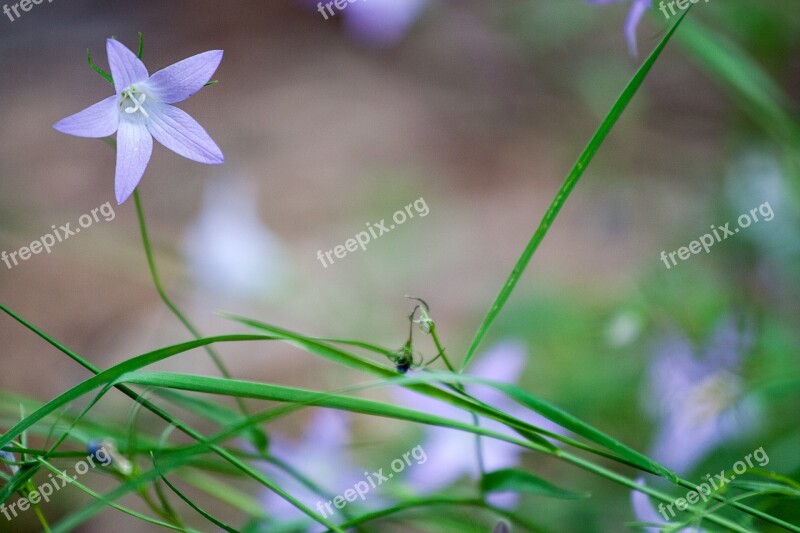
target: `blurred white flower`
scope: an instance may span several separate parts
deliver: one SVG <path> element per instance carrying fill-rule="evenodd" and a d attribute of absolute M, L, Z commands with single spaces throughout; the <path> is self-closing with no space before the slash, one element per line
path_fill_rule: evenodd
<path fill-rule="evenodd" d="M 256 188 L 253 182 L 242 179 L 214 179 L 206 186 L 202 211 L 187 231 L 184 242 L 185 253 L 194 279 L 200 289 L 216 295 L 232 296 L 245 299 L 255 298 L 269 294 L 279 287 L 285 271 L 285 252 L 277 237 L 263 224 L 258 213 Z"/>
<path fill-rule="evenodd" d="M 786 260 L 797 255 L 800 250 L 800 211 L 797 207 L 796 195 L 787 185 L 787 179 L 777 158 L 767 150 L 749 149 L 736 159 L 726 178 L 725 193 L 735 213 L 748 213 L 752 208 L 768 202 L 775 214 L 774 220 L 751 225 L 745 234 L 748 239 L 763 252 L 777 259 Z"/>
<path fill-rule="evenodd" d="M 628 345 L 637 339 L 642 330 L 643 324 L 642 318 L 637 314 L 630 312 L 621 312 L 614 317 L 609 324 L 606 330 L 606 338 L 609 345 L 613 348 L 620 348 Z"/>

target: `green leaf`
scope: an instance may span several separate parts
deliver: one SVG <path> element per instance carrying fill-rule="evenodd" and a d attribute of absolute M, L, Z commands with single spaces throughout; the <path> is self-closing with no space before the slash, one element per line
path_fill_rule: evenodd
<path fill-rule="evenodd" d="M 384 378 L 395 378 L 401 375 L 393 369 L 370 360 L 329 345 L 314 337 L 309 337 L 268 324 L 251 319 L 227 314 L 222 314 L 227 318 L 268 333 L 273 336 L 333 362 Z M 557 449 L 554 445 L 537 434 L 543 430 L 508 415 L 474 399 L 438 388 L 430 384 L 433 380 L 408 384 L 409 389 L 432 398 L 448 403 L 472 413 L 491 418 L 508 425 L 516 430 L 522 430 L 520 434 L 542 447 L 552 450 Z M 363 342 L 337 339 L 333 342 L 345 343 L 364 348 L 382 354 L 385 349 L 378 346 Z M 397 384 L 406 383 L 402 381 Z"/>
<path fill-rule="evenodd" d="M 702 25 L 695 21 L 688 21 L 678 39 L 679 43 L 687 49 L 695 60 L 709 72 L 713 74 L 713 79 L 723 81 L 723 88 L 732 94 L 752 120 L 758 124 L 797 157 L 800 153 L 800 128 L 788 111 L 791 107 L 791 100 L 779 86 L 743 48 L 712 28 Z"/>
<path fill-rule="evenodd" d="M 109 83 L 113 86 L 114 84 L 112 76 L 94 63 L 92 59 L 91 54 L 89 49 L 87 49 L 87 60 L 90 67 L 99 75 Z"/>
<path fill-rule="evenodd" d="M 139 372 L 127 373 L 117 378 L 118 382 L 154 387 L 162 387 L 221 395 L 242 397 L 293 404 L 293 408 L 308 406 L 318 406 L 395 419 L 461 430 L 510 442 L 533 450 L 546 452 L 550 450 L 532 442 L 525 441 L 466 423 L 401 407 L 391 404 L 333 393 L 268 384 L 213 377 L 160 372 Z M 238 433 L 244 427 L 263 417 L 268 418 L 272 415 L 268 413 L 252 416 L 232 426 L 231 432 Z M 210 442 L 220 440 L 231 436 L 226 432 L 215 437 Z"/>
<path fill-rule="evenodd" d="M 191 341 L 167 347 L 132 358 L 121 363 L 90 378 L 55 398 L 21 421 L 0 437 L 0 449 L 27 429 L 59 408 L 107 383 L 112 382 L 124 374 L 190 350 L 219 342 L 227 342 L 265 340 L 272 340 L 272 337 L 261 335 L 227 335 Z M 262 473 L 250 467 L 225 450 L 213 445 L 212 450 L 242 471 L 269 488 L 320 523 L 336 531 L 341 531 L 335 524 L 315 513 L 278 486 Z M 174 425 L 201 442 L 205 441 L 202 435 L 177 420 Z M 154 406 L 151 410 L 158 408 Z"/>
<path fill-rule="evenodd" d="M 477 331 L 467 351 L 462 366 L 462 371 L 469 364 L 494 321 L 512 293 L 538 247 L 548 232 L 553 222 L 586 169 L 624 111 L 639 89 L 657 59 L 689 11 L 685 11 L 667 33 L 655 49 L 639 69 L 618 98 L 566 178 L 530 240 Z"/>
<path fill-rule="evenodd" d="M 541 478 L 522 470 L 509 468 L 488 473 L 481 479 L 481 489 L 483 493 L 502 492 L 519 492 L 533 494 L 560 499 L 583 499 L 591 496 L 589 492 L 578 493 L 562 489 Z"/>
<path fill-rule="evenodd" d="M 189 498 L 185 495 L 174 485 L 168 480 L 164 474 L 159 471 L 155 461 L 155 457 L 153 455 L 153 461 L 154 467 L 159 473 L 161 480 L 183 501 L 202 516 L 215 525 L 231 533 L 237 533 L 237 530 L 231 526 L 221 521 L 197 505 Z"/>
<path fill-rule="evenodd" d="M 21 421 L 0 437 L 0 448 L 6 446 L 16 437 L 39 421 L 59 408 L 112 381 L 124 374 L 155 363 L 196 348 L 206 346 L 218 342 L 226 342 L 264 340 L 270 338 L 263 335 L 227 335 L 191 341 L 167 347 L 129 359 L 88 379 L 53 399 Z"/>

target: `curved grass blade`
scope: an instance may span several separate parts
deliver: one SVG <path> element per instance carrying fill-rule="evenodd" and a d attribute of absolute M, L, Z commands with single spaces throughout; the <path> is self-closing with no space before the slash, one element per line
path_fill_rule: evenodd
<path fill-rule="evenodd" d="M 38 459 L 43 466 L 64 480 L 69 484 L 74 486 L 96 499 L 102 502 L 104 506 L 111 507 L 136 518 L 168 529 L 179 531 L 188 531 L 184 528 L 181 528 L 165 522 L 155 519 L 119 505 L 112 501 L 108 500 L 100 494 L 92 490 L 69 476 L 44 459 L 40 458 Z M 52 531 L 57 531 L 54 527 Z M 197 533 L 192 530 L 188 530 Z"/>
<path fill-rule="evenodd" d="M 481 489 L 483 493 L 500 492 L 516 492 L 540 495 L 557 499 L 582 499 L 590 497 L 589 492 L 579 493 L 563 489 L 539 477 L 519 469 L 510 468 L 487 473 L 481 480 Z"/>
<path fill-rule="evenodd" d="M 161 387 L 220 395 L 244 397 L 307 406 L 319 406 L 365 414 L 457 429 L 503 440 L 545 453 L 551 452 L 550 448 L 504 435 L 482 428 L 450 419 L 381 402 L 326 392 L 253 382 L 226 379 L 214 377 L 161 372 L 138 372 L 129 373 L 116 378 L 120 382 L 155 387 Z M 233 426 L 236 432 L 241 430 L 240 423 Z M 250 422 L 255 418 L 249 417 L 241 423 Z"/>
<path fill-rule="evenodd" d="M 796 158 L 800 155 L 800 127 L 788 112 L 791 107 L 791 100 L 774 80 L 740 46 L 713 29 L 694 21 L 688 21 L 677 39 L 679 43 L 689 51 L 693 59 L 725 84 L 723 88 L 733 94 L 750 118 L 794 154 Z"/>
<path fill-rule="evenodd" d="M 161 473 L 156 462 L 155 455 L 151 454 L 153 462 L 154 468 L 158 473 L 160 478 L 167 486 L 171 490 L 183 501 L 199 514 L 215 525 L 230 533 L 238 533 L 236 529 L 229 525 L 219 520 L 195 504 L 191 499 L 186 496 Z"/>
<path fill-rule="evenodd" d="M 251 319 L 228 314 L 224 314 L 227 318 L 259 330 L 264 331 L 281 340 L 336 363 L 340 364 L 387 379 L 395 378 L 399 375 L 396 370 L 360 356 L 345 351 L 315 339 L 268 324 Z M 539 428 L 525 423 L 468 396 L 441 389 L 429 383 L 410 384 L 409 389 L 427 396 L 450 404 L 475 414 L 492 418 L 517 429 L 523 430 L 520 434 L 541 446 L 555 450 L 555 446 L 547 440 L 536 434 L 544 431 Z"/>
<path fill-rule="evenodd" d="M 59 408 L 101 386 L 114 380 L 124 374 L 169 358 L 196 348 L 219 342 L 228 342 L 262 340 L 268 337 L 261 335 L 224 335 L 226 336 L 211 337 L 170 346 L 132 358 L 99 373 L 53 399 L 21 421 L 0 437 L 0 448 L 4 447 L 24 431 Z"/>
<path fill-rule="evenodd" d="M 8 444 L 15 437 L 60 407 L 107 383 L 113 382 L 124 374 L 196 348 L 219 342 L 231 342 L 265 340 L 273 340 L 273 337 L 261 335 L 225 335 L 191 341 L 167 347 L 132 358 L 99 373 L 55 398 L 21 421 L 0 437 L 0 448 Z M 288 494 L 263 474 L 251 468 L 233 455 L 220 447 L 214 446 L 212 450 L 254 479 L 265 485 L 316 521 L 334 530 L 338 530 L 337 526 L 328 520 L 318 515 Z M 204 442 L 204 437 L 181 422 L 179 428 L 197 440 Z"/>

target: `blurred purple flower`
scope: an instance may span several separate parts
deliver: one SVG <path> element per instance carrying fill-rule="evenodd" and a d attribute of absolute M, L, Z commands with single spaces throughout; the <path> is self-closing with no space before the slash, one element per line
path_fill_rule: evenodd
<path fill-rule="evenodd" d="M 356 0 L 346 14 L 344 23 L 349 32 L 369 44 L 384 46 L 396 44 L 406 35 L 410 28 L 420 15 L 429 0 Z"/>
<path fill-rule="evenodd" d="M 201 89 L 209 81 L 224 55 L 220 49 L 193 56 L 163 69 L 150 76 L 143 62 L 124 45 L 114 39 L 107 39 L 107 54 L 116 94 L 56 123 L 53 128 L 63 133 L 80 137 L 101 138 L 117 133 L 117 157 L 115 177 L 115 193 L 119 205 L 128 199 L 140 181 L 152 155 L 153 137 L 170 150 L 188 159 L 207 164 L 220 164 L 225 161 L 222 152 L 201 126 L 185 112 L 171 105 L 186 100 Z"/>
<path fill-rule="evenodd" d="M 737 374 L 743 362 L 744 355 L 751 346 L 752 340 L 749 331 L 740 331 L 732 320 L 726 319 L 715 329 L 702 358 L 696 357 L 688 340 L 680 335 L 674 335 L 662 343 L 657 351 L 649 371 L 649 386 L 645 394 L 644 402 L 660 425 L 651 454 L 657 460 L 680 473 L 689 472 L 703 457 L 720 443 L 752 430 L 758 418 L 758 406 L 751 401 L 739 399 L 743 392 L 741 379 Z"/>
<path fill-rule="evenodd" d="M 660 515 L 647 494 L 635 490 L 631 492 L 631 504 L 637 521 L 646 523 L 667 525 L 666 521 L 662 515 Z M 687 527 L 673 532 L 675 533 L 703 533 L 704 530 L 694 527 Z M 653 526 L 640 528 L 645 533 L 658 533 L 665 529 L 662 527 Z M 643 479 L 639 478 L 636 483 L 640 485 L 645 485 Z"/>
<path fill-rule="evenodd" d="M 338 0 L 339 4 L 344 5 L 343 9 L 338 9 L 335 3 L 330 1 L 300 0 L 302 4 L 320 12 L 325 19 L 343 16 L 345 29 L 356 38 L 370 45 L 383 46 L 390 46 L 398 43 L 406 34 L 428 4 L 428 0 Z"/>
<path fill-rule="evenodd" d="M 625 23 L 624 30 L 625 35 L 629 50 L 632 56 L 636 57 L 638 54 L 636 32 L 638 27 L 645 12 L 652 7 L 652 0 L 631 0 L 631 6 Z M 617 3 L 624 0 L 585 0 L 593 5 L 604 5 L 612 3 Z"/>
<path fill-rule="evenodd" d="M 10 452 L 4 450 L 0 450 L 0 458 L 2 458 L 2 461 L 7 467 L 10 471 L 12 475 L 16 475 L 20 467 L 14 464 L 17 460 L 14 454 Z"/>
<path fill-rule="evenodd" d="M 308 425 L 304 435 L 299 441 L 290 442 L 271 432 L 270 454 L 288 463 L 323 490 L 330 491 L 330 495 L 341 493 L 341 487 L 351 487 L 355 479 L 363 479 L 361 472 L 353 466 L 348 455 L 349 433 L 349 418 L 345 412 L 329 409 L 317 409 Z M 278 467 L 268 464 L 263 468 L 274 482 L 311 509 L 315 509 L 317 502 L 324 499 L 321 495 L 315 493 Z M 268 489 L 263 489 L 261 500 L 268 515 L 284 522 L 308 523 L 310 529 L 315 524 L 310 518 L 284 499 Z"/>
<path fill-rule="evenodd" d="M 430 459 L 426 467 L 410 471 L 407 479 L 414 488 L 423 492 L 432 492 L 446 487 L 464 475 L 479 480 L 480 474 L 476 460 L 476 440 L 473 434 L 441 427 L 426 426 L 423 446 Z M 524 346 L 516 342 L 504 342 L 493 347 L 475 361 L 471 375 L 498 382 L 516 383 L 521 375 L 527 356 Z M 487 387 L 470 391 L 480 400 L 510 415 L 557 434 L 565 434 L 564 430 L 552 422 L 520 405 L 495 389 Z M 405 389 L 396 389 L 395 393 L 399 404 L 434 415 L 472 423 L 472 416 L 460 409 Z M 524 448 L 487 437 L 481 439 L 483 461 L 487 472 L 517 466 Z M 502 424 L 492 420 L 480 419 L 481 427 L 514 437 L 520 436 Z M 508 508 L 513 506 L 517 499 L 516 493 L 490 495 L 490 501 L 496 505 Z"/>

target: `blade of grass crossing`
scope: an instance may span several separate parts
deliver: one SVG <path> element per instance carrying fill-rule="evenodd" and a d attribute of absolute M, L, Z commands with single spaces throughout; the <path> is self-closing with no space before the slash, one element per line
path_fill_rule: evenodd
<path fill-rule="evenodd" d="M 461 370 L 467 367 L 497 316 L 506 303 L 535 252 L 549 230 L 553 222 L 586 169 L 623 112 L 638 90 L 657 59 L 688 12 L 687 9 L 667 33 L 656 48 L 638 70 L 616 101 L 570 172 L 546 212 L 539 225 L 477 331 L 465 355 Z"/>

